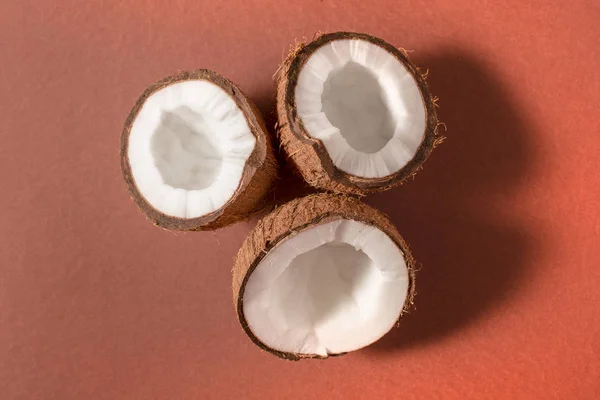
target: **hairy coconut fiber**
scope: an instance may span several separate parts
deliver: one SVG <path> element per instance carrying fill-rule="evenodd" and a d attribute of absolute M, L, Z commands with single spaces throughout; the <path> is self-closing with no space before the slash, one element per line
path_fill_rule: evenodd
<path fill-rule="evenodd" d="M 438 133 L 438 119 L 436 113 L 436 100 L 431 94 L 426 83 L 426 75 L 409 60 L 405 51 L 394 47 L 381 39 L 366 34 L 347 32 L 322 34 L 309 43 L 300 43 L 295 46 L 279 68 L 277 80 L 277 108 L 278 122 L 277 131 L 281 146 L 292 166 L 311 186 L 332 192 L 362 196 L 372 192 L 383 191 L 400 184 L 419 170 L 434 148 L 444 140 Z M 298 115 L 295 96 L 295 90 L 300 72 L 312 53 L 330 42 L 345 39 L 355 39 L 367 41 L 386 50 L 402 64 L 413 77 L 421 93 L 426 113 L 426 125 L 424 137 L 414 157 L 401 169 L 387 176 L 376 178 L 366 178 L 353 175 L 343 171 L 334 165 L 322 141 L 310 136 Z"/>
<path fill-rule="evenodd" d="M 173 230 L 209 230 L 216 229 L 246 218 L 252 213 L 261 208 L 263 199 L 271 187 L 277 173 L 277 165 L 273 152 L 271 140 L 260 113 L 250 99 L 233 83 L 217 73 L 210 70 L 202 69 L 189 72 L 181 72 L 163 79 L 153 84 L 144 91 L 127 118 L 121 138 L 121 147 L 120 151 L 122 172 L 129 194 L 139 208 L 156 226 Z M 251 132 L 256 139 L 255 146 L 243 169 L 242 177 L 235 192 L 227 202 L 220 208 L 208 214 L 195 218 L 184 219 L 167 215 L 154 208 L 142 195 L 136 186 L 128 156 L 129 137 L 132 126 L 145 101 L 155 92 L 168 86 L 177 83 L 192 80 L 203 80 L 208 81 L 222 88 L 234 101 L 244 114 Z"/>
<path fill-rule="evenodd" d="M 405 302 L 398 319 L 412 306 L 415 293 L 415 262 L 406 243 L 386 215 L 354 198 L 342 195 L 319 193 L 290 201 L 276 209 L 262 219 L 250 233 L 244 242 L 235 259 L 233 270 L 233 301 L 239 322 L 246 333 L 255 344 L 264 350 L 284 359 L 295 360 L 306 358 L 327 358 L 314 354 L 299 354 L 282 352 L 268 347 L 257 338 L 249 327 L 244 314 L 243 301 L 245 287 L 249 278 L 264 257 L 279 244 L 301 232 L 315 226 L 342 219 L 354 220 L 377 228 L 389 237 L 399 249 L 404 256 L 408 272 L 408 289 Z"/>

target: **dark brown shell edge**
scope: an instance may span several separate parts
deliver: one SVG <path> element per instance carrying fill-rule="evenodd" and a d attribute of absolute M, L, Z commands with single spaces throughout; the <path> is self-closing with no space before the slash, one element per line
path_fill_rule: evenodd
<path fill-rule="evenodd" d="M 363 196 L 369 193 L 387 190 L 401 183 L 418 172 L 435 147 L 443 141 L 443 137 L 439 136 L 436 108 L 436 99 L 431 95 L 426 82 L 426 74 L 422 73 L 417 66 L 410 61 L 405 52 L 380 39 L 367 34 L 350 32 L 337 32 L 318 35 L 308 44 L 299 43 L 292 49 L 280 68 L 277 80 L 277 110 L 278 120 L 277 133 L 281 146 L 293 167 L 311 186 L 332 192 Z M 414 157 L 405 167 L 393 174 L 380 178 L 364 178 L 349 174 L 337 168 L 332 162 L 324 145 L 320 140 L 310 137 L 297 114 L 294 94 L 300 70 L 314 51 L 333 40 L 357 39 L 368 41 L 386 50 L 403 64 L 414 78 L 419 88 L 426 111 L 426 125 L 424 137 Z"/>
<path fill-rule="evenodd" d="M 416 265 L 407 244 L 387 216 L 381 212 L 355 198 L 343 195 L 324 193 L 319 193 L 293 200 L 279 207 L 259 221 L 255 227 L 249 234 L 238 252 L 234 262 L 232 287 L 233 293 L 233 301 L 239 321 L 243 329 L 253 342 L 262 349 L 283 359 L 296 361 L 301 359 L 312 358 L 322 359 L 327 358 L 314 354 L 299 354 L 283 352 L 270 348 L 260 341 L 249 328 L 243 313 L 243 299 L 244 289 L 248 279 L 261 260 L 275 247 L 281 242 L 303 230 L 324 223 L 343 218 L 354 220 L 376 227 L 388 235 L 400 249 L 404 255 L 409 275 L 408 295 L 398 320 L 413 307 L 415 293 Z M 331 354 L 330 356 L 343 354 Z"/>
<path fill-rule="evenodd" d="M 277 163 L 274 156 L 271 139 L 262 117 L 253 103 L 242 91 L 239 87 L 224 77 L 213 71 L 205 69 L 180 72 L 165 78 L 149 86 L 142 94 L 127 117 L 121 137 L 120 156 L 122 174 L 131 198 L 148 219 L 157 226 L 171 230 L 213 230 L 244 219 L 258 208 L 260 202 L 270 189 L 275 179 L 277 172 Z M 139 191 L 135 183 L 128 157 L 129 136 L 133 123 L 146 100 L 154 93 L 172 84 L 189 80 L 205 80 L 216 84 L 229 94 L 244 114 L 252 133 L 256 138 L 256 144 L 244 168 L 238 187 L 228 202 L 219 209 L 209 214 L 196 218 L 186 219 L 167 215 L 154 208 L 143 196 Z"/>

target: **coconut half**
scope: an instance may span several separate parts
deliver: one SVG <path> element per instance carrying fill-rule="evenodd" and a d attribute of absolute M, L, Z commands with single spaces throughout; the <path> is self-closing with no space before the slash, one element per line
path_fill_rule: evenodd
<path fill-rule="evenodd" d="M 412 303 L 415 291 L 414 261 L 405 242 L 393 225 L 385 215 L 355 199 L 344 196 L 321 193 L 294 200 L 280 207 L 262 219 L 248 236 L 237 255 L 233 270 L 233 298 L 239 321 L 251 340 L 263 349 L 284 359 L 323 358 L 356 350 L 375 342 L 391 329 Z"/>
<path fill-rule="evenodd" d="M 178 230 L 201 230 L 218 228 L 243 218 L 260 206 L 260 202 L 268 191 L 276 175 L 277 167 L 269 137 L 263 121 L 255 106 L 232 82 L 209 69 L 189 72 L 182 72 L 159 81 L 144 91 L 127 118 L 121 141 L 121 167 L 129 193 L 146 216 L 158 226 Z"/>
<path fill-rule="evenodd" d="M 442 139 L 437 132 L 438 123 L 434 99 L 428 90 L 424 75 L 408 58 L 405 52 L 376 37 L 360 33 L 339 32 L 322 35 L 310 43 L 296 46 L 281 66 L 277 84 L 278 134 L 284 150 L 292 164 L 308 183 L 315 187 L 336 192 L 359 195 L 387 189 L 400 183 L 418 171 L 433 149 Z"/>

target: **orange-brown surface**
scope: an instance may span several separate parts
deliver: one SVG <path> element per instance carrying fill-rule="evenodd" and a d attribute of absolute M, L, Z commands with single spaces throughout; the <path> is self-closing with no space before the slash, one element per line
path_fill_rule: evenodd
<path fill-rule="evenodd" d="M 597 1 L 407 1 L 319 0 L 300 2 L 262 1 L 52 1 L 10 0 L 0 4 L 0 396 L 1 400 L 32 399 L 581 399 L 600 399 L 600 168 L 599 77 L 600 6 Z M 240 329 L 231 300 L 231 262 L 251 226 L 243 222 L 213 233 L 171 233 L 151 226 L 128 197 L 119 168 L 119 139 L 126 116 L 141 92 L 151 83 L 176 71 L 210 67 L 239 84 L 273 124 L 274 90 L 272 76 L 294 40 L 333 30 L 365 31 L 412 51 L 409 56 L 420 66 L 429 69 L 429 87 L 440 100 L 439 118 L 448 126 L 447 141 L 436 150 L 416 179 L 390 191 L 368 197 L 368 202 L 389 214 L 422 266 L 417 278 L 416 311 L 403 318 L 401 326 L 369 349 L 326 361 L 286 362 L 259 350 Z M 274 195 L 280 200 L 301 192 L 299 183 L 286 175 Z"/>

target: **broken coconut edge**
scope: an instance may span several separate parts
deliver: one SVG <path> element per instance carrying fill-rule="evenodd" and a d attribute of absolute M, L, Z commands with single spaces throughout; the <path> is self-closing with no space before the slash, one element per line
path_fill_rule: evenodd
<path fill-rule="evenodd" d="M 369 193 L 384 191 L 401 184 L 408 178 L 415 175 L 420 169 L 435 147 L 443 142 L 445 138 L 437 132 L 439 124 L 436 111 L 437 98 L 432 97 L 426 82 L 427 73 L 423 73 L 417 66 L 410 61 L 405 50 L 396 48 L 379 38 L 367 34 L 351 32 L 333 32 L 335 33 L 317 34 L 314 40 L 308 43 L 298 43 L 290 52 L 278 70 L 276 83 L 277 93 L 276 97 L 278 122 L 276 128 L 276 133 L 286 156 L 293 168 L 311 186 L 336 193 L 364 196 Z M 367 41 L 384 49 L 400 62 L 413 77 L 421 94 L 426 114 L 426 121 L 424 137 L 414 156 L 404 167 L 392 174 L 379 178 L 365 178 L 350 174 L 335 166 L 322 141 L 310 136 L 297 112 L 295 96 L 295 90 L 300 72 L 307 61 L 316 50 L 332 41 L 353 39 Z"/>
<path fill-rule="evenodd" d="M 319 193 L 293 200 L 279 207 L 260 220 L 244 241 L 234 260 L 232 290 L 233 288 L 233 302 L 238 320 L 248 337 L 260 348 L 274 355 L 287 360 L 316 359 L 325 359 L 330 357 L 343 355 L 347 353 L 331 354 L 325 357 L 317 354 L 300 354 L 280 351 L 267 346 L 252 332 L 245 317 L 243 309 L 243 300 L 245 287 L 252 273 L 269 252 L 279 244 L 300 232 L 322 224 L 342 219 L 353 220 L 378 229 L 389 237 L 403 254 L 408 272 L 408 286 L 406 298 L 395 325 L 397 325 L 401 317 L 413 307 L 415 292 L 416 264 L 407 244 L 388 217 L 381 212 L 355 198 L 337 194 Z"/>
<path fill-rule="evenodd" d="M 277 175 L 278 166 L 274 154 L 270 136 L 260 112 L 252 101 L 244 94 L 240 88 L 226 78 L 211 70 L 204 69 L 189 71 L 183 71 L 164 78 L 150 85 L 141 95 L 128 115 L 121 137 L 120 152 L 120 158 L 122 174 L 130 196 L 141 211 L 153 224 L 164 229 L 190 231 L 213 230 L 242 220 L 262 208 L 262 201 L 271 188 Z M 255 146 L 245 164 L 240 181 L 234 193 L 224 205 L 218 209 L 202 216 L 188 219 L 165 214 L 153 207 L 144 197 L 136 185 L 128 155 L 130 133 L 137 116 L 145 103 L 151 95 L 173 84 L 195 80 L 203 80 L 214 84 L 227 93 L 243 113 L 252 134 L 256 139 Z"/>

